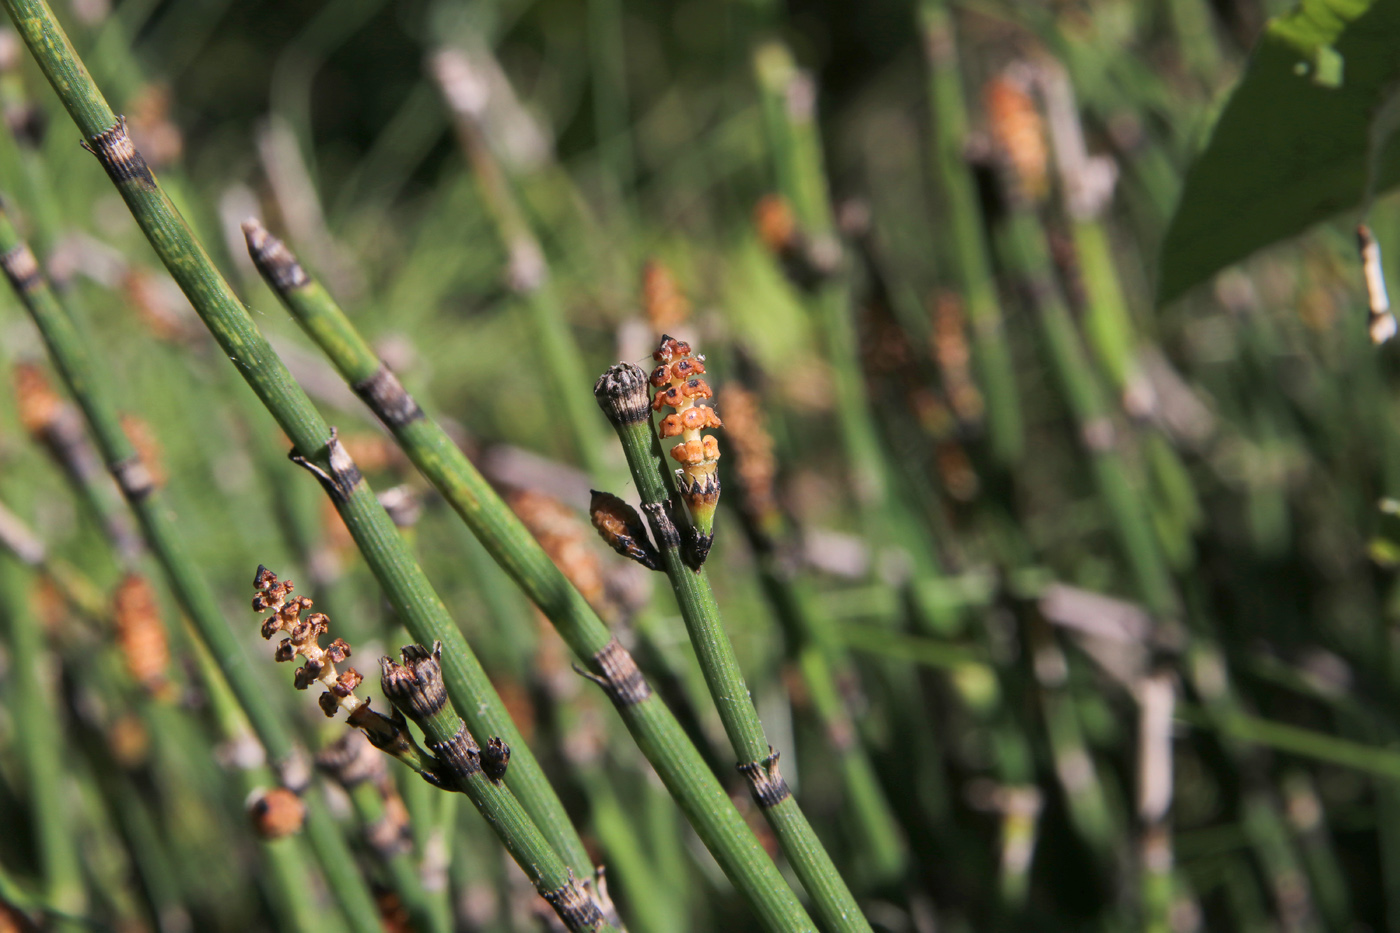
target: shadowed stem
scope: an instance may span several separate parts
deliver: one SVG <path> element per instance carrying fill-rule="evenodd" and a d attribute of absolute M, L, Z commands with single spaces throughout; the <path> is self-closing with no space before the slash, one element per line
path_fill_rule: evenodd
<path fill-rule="evenodd" d="M 1018 463 L 1024 447 L 1023 426 L 1010 349 L 1006 340 L 991 260 L 985 242 L 985 231 L 974 178 L 965 156 L 968 117 L 952 19 L 943 0 L 923 0 L 919 12 L 929 75 L 929 98 L 933 138 L 931 157 L 934 173 L 945 202 L 949 227 L 946 255 L 963 298 L 972 332 L 972 348 L 980 386 L 988 403 L 987 413 L 992 453 L 1004 467 Z"/>
<path fill-rule="evenodd" d="M 33 824 L 34 844 L 42 877 L 45 904 L 67 915 L 81 915 L 87 907 L 74 823 L 66 800 L 62 737 L 54 701 L 45 684 L 48 658 L 40 624 L 31 611 L 30 573 L 11 559 L 0 559 L 0 614 L 12 662 L 9 698 L 14 715 L 15 740 L 24 769 L 27 800 Z M 84 925 L 66 921 L 55 921 L 55 930 L 76 931 Z"/>

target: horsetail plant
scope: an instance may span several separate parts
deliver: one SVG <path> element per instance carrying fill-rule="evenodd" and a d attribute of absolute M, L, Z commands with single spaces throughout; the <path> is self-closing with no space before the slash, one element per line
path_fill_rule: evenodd
<path fill-rule="evenodd" d="M 550 845 L 513 793 L 502 783 L 511 753 L 508 745 L 494 735 L 483 749 L 450 704 L 443 682 L 440 642 L 429 652 L 415 644 L 403 648 L 401 665 L 386 657 L 382 661 L 381 687 L 396 711 L 392 718 L 371 710 L 370 701 L 355 694 L 364 678 L 354 668 L 337 669 L 351 654 L 350 646 L 339 637 L 324 649 L 318 643 L 330 626 L 325 613 L 301 614 L 314 606 L 307 596 L 290 596 L 294 586 L 260 565 L 255 576 L 254 611 L 271 612 L 260 629 L 265 640 L 284 633 L 274 652 L 277 662 L 303 658 L 293 684 L 303 690 L 316 683 L 325 688 L 317 701 L 328 718 L 344 709 L 348 724 L 363 731 L 371 743 L 390 752 L 435 786 L 464 793 L 480 811 L 517 863 L 571 932 L 616 930 L 604 912 L 610 910 L 601 873 L 580 883 Z M 428 750 L 419 749 L 406 727 L 405 715 L 423 731 Z M 433 922 L 431 912 L 422 921 Z"/>
<path fill-rule="evenodd" d="M 947 213 L 949 232 L 944 249 L 971 326 L 973 355 L 981 387 L 987 399 L 987 415 L 992 453 L 1005 468 L 1018 464 L 1025 446 L 1023 421 L 1011 353 L 1006 338 L 991 259 L 985 244 L 984 221 L 978 202 L 976 183 L 966 157 L 969 121 L 957 50 L 955 23 L 945 0 L 920 0 L 919 15 L 928 74 L 931 134 L 930 161 Z"/>
<path fill-rule="evenodd" d="M 465 53 L 447 48 L 432 55 L 431 70 L 452 115 L 460 144 L 476 177 L 480 191 L 508 259 L 507 285 L 525 302 L 530 313 L 538 348 L 543 357 L 551 394 L 563 416 L 562 425 L 590 473 L 599 478 L 608 472 L 602 456 L 602 434 L 595 415 L 578 395 L 577 386 L 585 384 L 586 376 L 576 342 L 570 333 L 543 249 L 530 226 L 506 175 L 490 147 L 483 121 L 490 90 L 485 77 Z"/>
<path fill-rule="evenodd" d="M 113 113 L 44 0 L 7 0 L 5 7 L 29 49 L 83 135 L 85 146 L 97 157 L 155 251 L 227 355 L 293 444 L 292 460 L 315 475 L 334 504 L 379 583 L 411 634 L 424 643 L 443 642 L 446 687 L 477 732 L 502 735 L 516 751 L 511 786 L 553 845 L 577 874 L 590 875 L 593 865 L 562 804 L 514 725 L 477 659 L 348 453 L 267 341 L 153 175 L 129 135 L 125 122 Z M 271 725 L 260 723 L 260 736 Z M 358 878 L 350 887 L 364 889 Z"/>
<path fill-rule="evenodd" d="M 286 247 L 254 219 L 244 223 L 250 254 L 266 281 L 354 389 L 393 434 L 418 469 L 439 490 L 496 561 L 554 625 L 567 644 L 588 666 L 587 676 L 605 690 L 636 742 L 717 862 L 771 931 L 809 930 L 813 926 L 794 895 L 743 820 L 670 709 L 652 689 L 633 658 L 462 451 L 408 393 L 318 281 L 311 277 Z"/>
<path fill-rule="evenodd" d="M 221 613 L 209 585 L 195 565 L 177 527 L 149 473 L 123 429 L 114 406 L 114 393 L 101 382 L 80 333 L 54 294 L 32 251 L 20 238 L 9 216 L 0 210 L 0 267 L 41 333 L 55 365 L 83 413 L 101 455 L 138 520 L 148 548 L 160 564 L 171 589 L 230 684 L 283 783 L 299 793 L 307 789 L 310 775 L 305 753 L 296 743 L 280 713 L 268 700 L 247 663 L 242 648 Z M 350 853 L 324 806 L 314 797 L 308 803 L 307 831 L 342 907 L 354 929 L 368 933 L 378 924 L 377 912 L 364 881 L 353 869 Z"/>
<path fill-rule="evenodd" d="M 33 804 L 33 840 L 43 880 L 43 903 L 52 914 L 52 929 L 66 932 L 80 930 L 87 901 L 71 805 L 65 798 L 70 791 L 63 762 L 62 732 L 56 728 L 55 699 L 51 694 L 41 625 L 30 607 L 32 573 L 11 558 L 0 559 L 0 615 L 10 655 L 14 660 L 11 702 L 16 713 L 17 740 L 23 744 L 24 784 Z"/>
<path fill-rule="evenodd" d="M 736 382 L 723 387 L 729 438 L 740 488 L 737 514 L 754 555 L 759 582 L 788 643 L 788 654 L 795 659 L 827 740 L 840 763 L 850 808 L 869 859 L 868 875 L 882 881 L 897 879 L 904 870 L 907 856 L 898 823 L 860 739 L 838 682 L 855 676 L 843 648 L 830 633 L 830 621 L 821 617 L 780 552 L 777 538 L 782 530 L 783 518 L 775 497 L 776 464 L 759 394 Z"/>
<path fill-rule="evenodd" d="M 424 933 L 447 933 L 451 928 L 448 906 L 443 898 L 435 896 L 428 891 L 425 879 L 413 860 L 413 841 L 406 807 L 385 764 L 385 759 L 359 731 L 347 731 L 343 737 L 316 754 L 316 766 L 345 790 L 362 828 L 364 840 L 373 857 L 382 867 L 408 918 Z"/>
<path fill-rule="evenodd" d="M 618 434 L 651 531 L 652 542 L 673 589 L 703 673 L 726 732 L 740 761 L 736 764 L 825 925 L 836 931 L 870 931 L 870 926 L 789 789 L 779 769 L 779 755 L 767 741 L 699 557 L 698 544 L 704 540 L 697 529 L 683 537 L 679 524 L 688 524 L 684 494 L 670 494 L 658 436 L 651 428 L 651 411 L 713 396 L 708 384 L 681 365 L 690 355 L 689 344 L 664 335 L 652 357 L 659 364 L 654 380 L 633 363 L 621 362 L 610 367 L 596 382 L 593 395 Z M 719 457 L 717 442 L 712 436 L 705 439 L 688 438 L 681 443 L 684 481 L 677 479 L 677 489 L 693 488 L 703 481 L 685 471 L 688 466 L 702 470 Z M 666 385 L 649 399 L 648 384 Z M 711 418 L 702 415 L 693 419 L 708 426 Z M 687 378 L 677 386 L 672 380 L 683 373 Z M 630 517 L 622 524 L 636 526 Z M 691 463 L 692 450 L 700 455 Z"/>

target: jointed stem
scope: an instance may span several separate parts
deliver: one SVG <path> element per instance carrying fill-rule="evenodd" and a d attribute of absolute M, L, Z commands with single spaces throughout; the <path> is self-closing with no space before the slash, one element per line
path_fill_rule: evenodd
<path fill-rule="evenodd" d="M 44 0 L 6 0 L 5 7 L 26 43 L 159 256 L 224 351 L 293 443 L 295 460 L 317 474 L 390 601 L 415 639 L 427 643 L 444 642 L 446 686 L 460 709 L 467 711 L 478 731 L 504 737 L 517 751 L 511 784 L 552 843 L 578 873 L 591 873 L 591 862 L 558 797 L 548 783 L 453 620 L 358 470 L 209 258 L 153 175 L 79 60 Z"/>
<path fill-rule="evenodd" d="M 212 591 L 190 556 L 191 552 L 117 418 L 112 390 L 101 383 L 79 332 L 40 271 L 36 259 L 5 214 L 0 211 L 0 265 L 40 331 L 55 364 L 85 416 L 100 453 L 138 519 L 147 544 L 164 571 L 169 586 L 228 681 L 283 781 L 298 791 L 305 784 L 307 764 L 278 710 L 269 701 L 247 662 L 242 647 L 220 611 Z M 313 846 L 354 929 L 369 933 L 378 927 L 378 914 L 364 880 L 354 871 L 351 853 L 318 798 L 308 798 L 307 827 Z"/>
<path fill-rule="evenodd" d="M 438 777 L 446 786 L 467 795 L 535 886 L 570 931 L 618 931 L 606 920 L 599 898 L 592 897 L 552 848 L 511 791 L 484 766 L 482 749 L 448 700 L 442 685 L 440 661 L 441 645 L 436 645 L 432 653 L 416 645 L 403 648 L 402 665 L 384 658 L 382 684 L 386 696 L 423 731 L 427 746 L 438 758 Z M 497 765 L 508 773 L 509 748 L 504 761 L 497 759 Z"/>
<path fill-rule="evenodd" d="M 444 496 L 492 556 L 548 618 L 608 692 L 633 737 L 718 863 L 771 931 L 811 930 L 811 922 L 667 706 L 650 688 L 623 647 L 613 639 L 607 627 L 443 429 L 412 400 L 321 285 L 306 274 L 293 256 L 255 221 L 245 225 L 254 261 L 290 310 L 353 387 L 387 425 L 415 465 Z"/>
<path fill-rule="evenodd" d="M 959 66 L 953 22 L 943 0 L 922 0 L 920 14 L 928 70 L 933 139 L 931 162 L 945 205 L 949 227 L 945 255 L 963 298 L 972 330 L 972 348 L 980 386 L 987 399 L 991 447 L 997 460 L 1009 468 L 1019 460 L 1024 447 L 1022 419 L 1012 361 L 1003 328 L 1002 317 L 991 261 L 985 243 L 985 230 L 977 198 L 976 183 L 963 151 L 967 141 L 967 108 Z"/>
<path fill-rule="evenodd" d="M 828 929 L 844 931 L 870 931 L 870 926 L 778 771 L 778 756 L 767 741 L 703 568 L 694 571 L 686 564 L 675 519 L 684 506 L 672 499 L 666 480 L 659 442 L 650 425 L 646 374 L 630 363 L 612 366 L 594 390 L 617 430 L 657 547 L 716 707 L 739 760 L 738 767 L 748 780 L 754 796 Z"/>

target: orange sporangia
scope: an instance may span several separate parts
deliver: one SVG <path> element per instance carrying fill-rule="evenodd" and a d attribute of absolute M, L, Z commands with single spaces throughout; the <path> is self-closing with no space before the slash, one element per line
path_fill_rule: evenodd
<path fill-rule="evenodd" d="M 166 632 L 155 590 L 149 580 L 137 573 L 129 573 L 122 580 L 115 591 L 113 605 L 113 620 L 116 642 L 131 677 L 148 693 L 157 695 L 167 691 L 170 656 Z"/>
<path fill-rule="evenodd" d="M 163 464 L 163 450 L 150 424 L 136 415 L 124 414 L 120 418 L 122 427 L 141 461 L 146 468 L 154 485 L 159 488 L 165 484 L 167 477 Z"/>
<path fill-rule="evenodd" d="M 720 491 L 716 465 L 720 456 L 717 439 L 712 435 L 701 435 L 702 429 L 723 427 L 722 421 L 711 407 L 697 405 L 698 400 L 712 398 L 713 392 L 702 376 L 705 372 L 704 358 L 693 354 L 689 343 L 663 334 L 653 355 L 656 366 L 648 381 L 658 390 L 652 404 L 653 411 L 672 406 L 676 412 L 663 417 L 659 430 L 662 438 L 679 436 L 682 440 L 670 449 L 670 456 L 681 466 L 677 473 L 678 488 L 703 539 L 710 535 Z"/>
<path fill-rule="evenodd" d="M 670 269 L 656 259 L 648 259 L 642 268 L 642 303 L 644 312 L 654 332 L 661 333 L 673 328 L 682 323 L 689 317 L 691 306 Z"/>
<path fill-rule="evenodd" d="M 992 79 L 985 85 L 983 95 L 990 134 L 998 150 L 1006 159 L 1014 175 L 1018 192 L 1033 202 L 1040 202 L 1049 190 L 1049 154 L 1044 123 L 1032 97 L 1024 83 L 1004 75 Z"/>

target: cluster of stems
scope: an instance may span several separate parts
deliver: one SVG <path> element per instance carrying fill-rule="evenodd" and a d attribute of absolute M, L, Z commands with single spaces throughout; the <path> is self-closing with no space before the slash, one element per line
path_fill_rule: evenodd
<path fill-rule="evenodd" d="M 191 558 L 191 551 L 125 431 L 115 409 L 115 391 L 103 382 L 77 327 L 52 290 L 35 257 L 6 214 L 0 212 L 0 266 L 37 327 L 57 369 L 84 416 L 101 457 L 136 517 L 146 544 L 164 572 L 167 583 L 241 705 L 257 737 L 285 785 L 300 792 L 308 778 L 306 758 L 281 716 L 262 691 L 206 580 Z M 378 913 L 365 880 L 354 871 L 350 852 L 321 801 L 313 796 L 308 799 L 307 828 L 313 847 L 349 923 L 364 933 L 377 929 Z"/>
<path fill-rule="evenodd" d="M 753 796 L 810 896 L 822 922 L 832 930 L 869 931 L 869 924 L 781 775 L 778 753 L 769 745 L 703 568 L 688 558 L 679 526 L 685 507 L 681 494 L 672 494 L 663 464 L 659 434 L 652 426 L 651 413 L 685 391 L 673 385 L 658 391 L 659 404 L 648 396 L 649 376 L 634 364 L 623 362 L 610 367 L 595 383 L 594 397 L 618 434 L 650 528 L 652 543 L 671 584 L 708 687 Z M 656 359 L 678 357 L 671 338 L 663 338 Z M 641 523 L 623 521 L 634 529 Z M 636 530 L 627 535 L 636 542 Z"/>
<path fill-rule="evenodd" d="M 306 271 L 287 248 L 254 219 L 244 223 L 250 254 L 266 282 L 361 398 L 388 427 L 414 464 L 446 499 L 504 571 L 539 608 L 586 666 L 586 675 L 604 689 L 635 741 L 719 865 L 767 928 L 775 931 L 812 930 L 810 919 L 670 709 L 652 689 L 633 658 L 448 434 L 410 395 L 320 283 Z M 646 374 L 640 374 L 641 419 L 651 411 L 646 394 Z"/>
<path fill-rule="evenodd" d="M 371 743 L 404 762 L 435 786 L 463 793 L 473 802 L 535 887 L 571 932 L 615 930 L 615 914 L 601 884 L 595 885 L 593 872 L 580 883 L 511 791 L 503 782 L 511 753 L 508 744 L 494 736 L 483 749 L 449 701 L 443 678 L 441 642 L 435 643 L 431 653 L 417 644 L 404 647 L 400 663 L 386 657 L 381 660 L 381 688 L 396 710 L 393 718 L 371 711 L 369 700 L 355 694 L 363 679 L 352 667 L 340 672 L 336 666 L 350 656 L 351 647 L 339 638 L 323 649 L 318 640 L 329 631 L 329 619 L 323 612 L 301 617 L 313 604 L 307 596 L 291 596 L 293 585 L 260 565 L 255 576 L 254 611 L 271 612 L 260 629 L 265 639 L 285 633 L 274 654 L 277 661 L 305 660 L 295 674 L 295 687 L 305 690 L 314 682 L 326 688 L 318 703 L 329 718 L 344 709 L 349 724 L 361 730 Z M 422 731 L 427 749 L 419 748 L 406 726 L 405 717 Z"/>
<path fill-rule="evenodd" d="M 125 123 L 113 113 L 44 0 L 12 0 L 5 7 L 29 49 L 83 135 L 85 146 L 96 156 L 153 248 L 224 352 L 292 442 L 292 460 L 317 476 L 385 593 L 413 637 L 425 643 L 443 641 L 446 686 L 476 731 L 500 735 L 515 749 L 510 783 L 533 818 L 576 873 L 591 874 L 591 861 L 554 788 L 548 782 L 477 659 L 392 522 L 344 448 L 268 342 L 163 189 L 131 139 Z M 237 690 L 260 731 L 284 730 L 275 716 L 259 713 L 255 686 Z M 149 479 L 123 459 L 119 479 L 140 485 L 137 499 L 149 499 Z M 37 264 L 16 265 L 10 276 L 20 290 L 37 272 Z M 235 683 L 248 677 L 244 666 L 234 665 L 229 676 Z M 187 553 L 172 557 L 189 565 Z M 285 757 L 289 741 L 277 750 Z"/>

